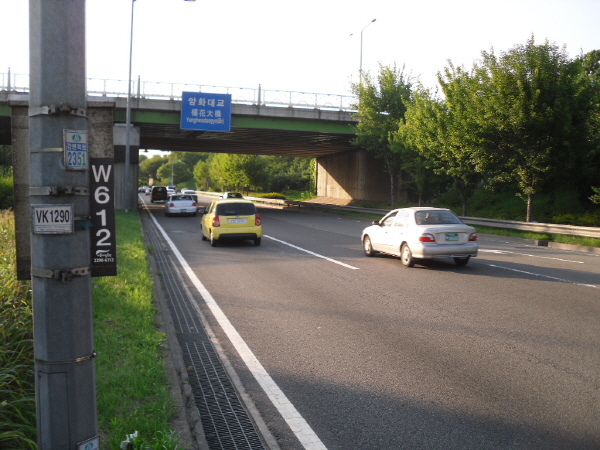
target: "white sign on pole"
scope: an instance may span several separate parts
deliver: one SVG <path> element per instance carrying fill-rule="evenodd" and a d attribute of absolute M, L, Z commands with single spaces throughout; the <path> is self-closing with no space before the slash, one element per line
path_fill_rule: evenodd
<path fill-rule="evenodd" d="M 74 232 L 73 210 L 73 205 L 69 204 L 52 205 L 48 204 L 42 204 L 40 205 L 32 205 L 32 211 L 33 217 L 32 221 L 34 234 L 70 234 Z"/>
<path fill-rule="evenodd" d="M 88 170 L 88 134 L 87 130 L 68 130 L 64 129 L 64 144 L 65 166 L 67 170 Z"/>

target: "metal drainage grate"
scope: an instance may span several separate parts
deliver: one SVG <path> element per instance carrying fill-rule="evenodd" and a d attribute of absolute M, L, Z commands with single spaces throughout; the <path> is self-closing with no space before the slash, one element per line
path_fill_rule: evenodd
<path fill-rule="evenodd" d="M 256 432 L 254 426 L 240 402 L 236 392 L 211 345 L 204 342 L 188 342 L 188 336 L 178 335 L 183 352 L 184 361 L 188 370 L 188 374 L 197 406 L 199 410 L 207 442 L 211 449 L 222 449 L 231 450 L 235 449 L 264 450 L 263 445 Z"/>
<path fill-rule="evenodd" d="M 244 408 L 203 327 L 191 300 L 181 285 L 181 281 L 167 246 L 149 217 L 150 211 L 142 215 L 145 234 L 152 245 L 158 270 L 160 270 L 164 293 L 168 302 L 178 340 L 182 350 L 184 362 L 188 370 L 188 377 L 200 415 L 207 443 L 211 450 L 261 450 L 265 449 L 252 421 Z"/>

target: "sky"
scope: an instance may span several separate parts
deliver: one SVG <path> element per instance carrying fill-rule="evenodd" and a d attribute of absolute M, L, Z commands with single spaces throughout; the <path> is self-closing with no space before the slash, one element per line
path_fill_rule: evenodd
<path fill-rule="evenodd" d="M 496 54 L 524 44 L 533 36 L 538 43 L 548 41 L 566 49 L 572 58 L 600 47 L 600 0 L 305 0 L 301 1 L 263 0 L 136 0 L 134 6 L 132 78 L 151 82 L 182 83 L 262 89 L 350 95 L 352 82 L 357 82 L 361 56 L 363 71 L 376 75 L 380 64 L 387 66 L 395 65 L 429 88 L 437 87 L 436 75 L 451 63 L 469 69 L 481 56 L 481 52 L 493 49 Z M 129 73 L 129 45 L 131 33 L 131 0 L 86 0 L 86 69 L 88 78 L 127 80 Z M 29 74 L 28 0 L 0 0 L 4 20 L 0 26 L 0 73 Z"/>
<path fill-rule="evenodd" d="M 181 0 L 137 0 L 134 7 L 133 58 L 132 76 L 147 81 L 189 83 L 209 85 L 268 89 L 337 94 L 350 94 L 350 84 L 357 81 L 361 51 L 361 30 L 363 70 L 376 74 L 380 63 L 386 66 L 395 64 L 430 88 L 437 86 L 436 73 L 448 66 L 448 60 L 470 69 L 483 51 L 507 51 L 516 45 L 523 44 L 533 35 L 539 44 L 546 40 L 566 48 L 571 57 L 600 48 L 600 0 L 368 0 L 309 0 L 297 1 L 265 0 L 198 0 L 194 2 Z M 87 77 L 124 80 L 128 79 L 131 0 L 86 0 Z M 0 73 L 29 74 L 28 0 L 0 0 L 4 19 L 0 29 Z"/>

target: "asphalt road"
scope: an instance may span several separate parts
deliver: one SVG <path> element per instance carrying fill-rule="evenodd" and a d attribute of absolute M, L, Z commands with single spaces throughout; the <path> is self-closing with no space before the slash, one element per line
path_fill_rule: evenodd
<path fill-rule="evenodd" d="M 260 209 L 265 235 L 259 248 L 251 242 L 232 242 L 213 248 L 201 239 L 198 217 L 164 217 L 162 204 L 149 206 L 190 267 L 271 378 L 321 442 L 312 447 L 333 450 L 364 449 L 600 449 L 600 256 L 528 245 L 526 241 L 485 235 L 479 237 L 480 255 L 463 268 L 448 262 L 430 262 L 405 269 L 397 258 L 382 256 L 367 258 L 361 248 L 360 233 L 370 220 L 292 210 Z M 195 294 L 224 350 L 261 415 L 283 450 L 309 448 L 303 446 L 256 380 L 200 295 Z"/>

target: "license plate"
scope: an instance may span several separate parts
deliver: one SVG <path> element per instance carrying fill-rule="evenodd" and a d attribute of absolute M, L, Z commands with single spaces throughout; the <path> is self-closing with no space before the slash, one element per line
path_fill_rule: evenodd
<path fill-rule="evenodd" d="M 188 211 L 185 209 L 180 209 L 180 213 L 185 213 Z"/>
<path fill-rule="evenodd" d="M 246 223 L 246 219 L 244 218 L 240 218 L 236 219 L 229 219 L 229 223 L 232 224 L 244 224 Z"/>
<path fill-rule="evenodd" d="M 457 241 L 459 240 L 459 236 L 458 233 L 446 233 L 446 241 Z"/>

